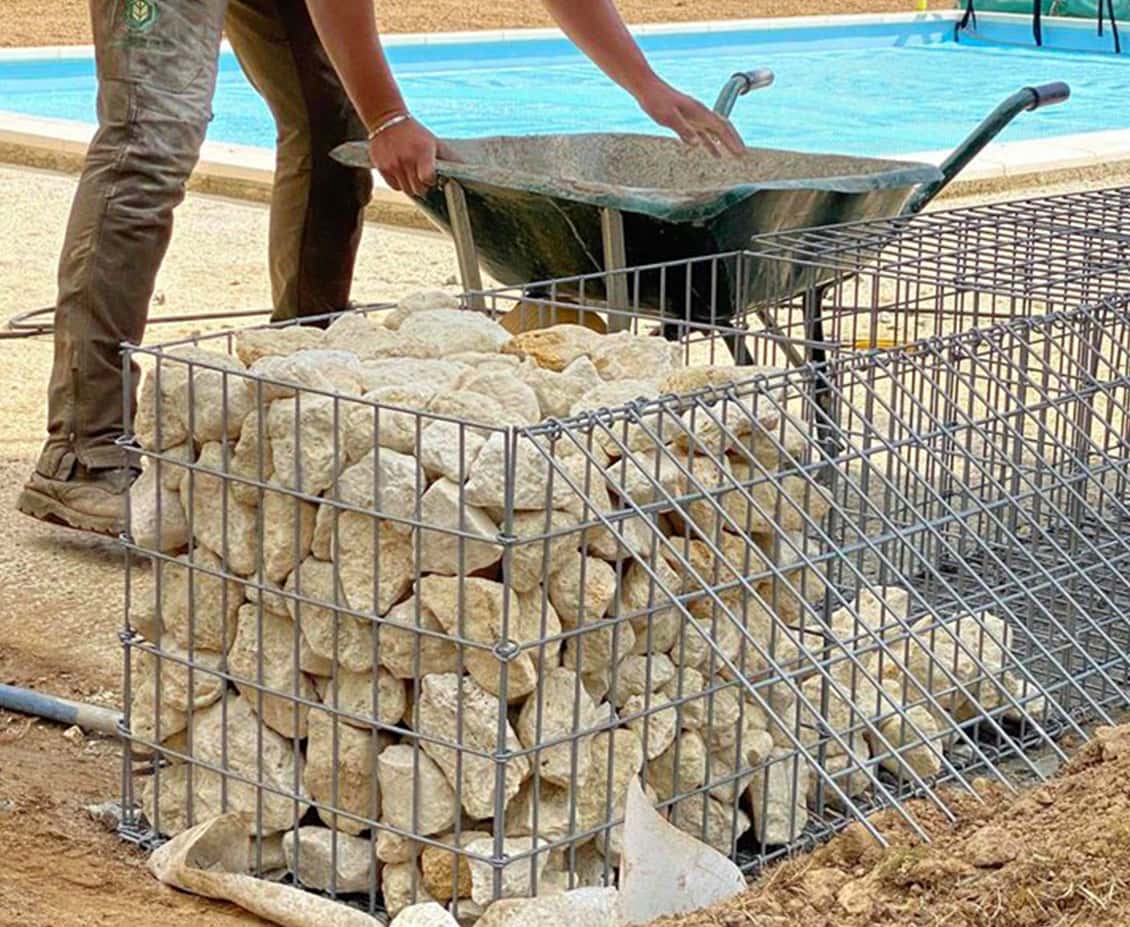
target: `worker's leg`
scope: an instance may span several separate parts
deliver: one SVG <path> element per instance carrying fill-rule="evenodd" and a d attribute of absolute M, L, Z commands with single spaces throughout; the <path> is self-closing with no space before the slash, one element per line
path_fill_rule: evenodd
<path fill-rule="evenodd" d="M 197 160 L 211 111 L 225 0 L 91 0 L 99 81 L 98 126 L 73 203 L 61 257 L 55 324 L 55 354 L 49 394 L 48 439 L 34 475 L 20 499 L 19 509 L 34 516 L 108 534 L 121 528 L 122 493 L 130 479 L 120 470 L 128 463 L 127 452 L 115 442 L 125 431 L 120 343 L 141 341 L 157 272 L 170 239 L 173 208 L 183 200 L 186 181 Z"/>
<path fill-rule="evenodd" d="M 278 130 L 277 165 L 271 212 L 270 265 L 276 320 L 322 314 L 343 309 L 348 305 L 356 251 L 361 237 L 363 210 L 371 195 L 371 173 L 342 166 L 330 157 L 331 151 L 343 142 L 364 137 L 364 131 L 320 43 L 303 0 L 231 0 L 226 27 L 231 43 L 250 81 L 265 98 L 276 119 Z"/>

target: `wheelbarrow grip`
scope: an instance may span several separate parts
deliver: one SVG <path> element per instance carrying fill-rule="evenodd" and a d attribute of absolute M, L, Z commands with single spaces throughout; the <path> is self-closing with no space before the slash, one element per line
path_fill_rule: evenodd
<path fill-rule="evenodd" d="M 714 111 L 724 117 L 729 118 L 737 99 L 754 90 L 765 88 L 773 84 L 775 76 L 772 70 L 765 68 L 760 68 L 733 74 L 721 91 L 714 106 Z"/>
<path fill-rule="evenodd" d="M 1048 106 L 1058 105 L 1065 102 L 1070 98 L 1071 92 L 1069 85 L 1062 81 L 1058 81 L 1042 85 L 1026 88 L 1034 98 L 1029 110 L 1036 110 Z"/>

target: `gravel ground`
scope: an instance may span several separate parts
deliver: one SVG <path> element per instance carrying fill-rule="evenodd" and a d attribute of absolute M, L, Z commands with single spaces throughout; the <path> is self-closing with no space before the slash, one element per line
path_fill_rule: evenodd
<path fill-rule="evenodd" d="M 910 0 L 731 0 L 619 0 L 619 6 L 628 21 L 637 23 L 824 14 L 842 14 L 905 11 L 911 9 Z M 460 0 L 387 0 L 376 4 L 381 27 L 388 32 L 451 31 L 549 25 L 551 21 L 543 6 L 535 0 L 495 0 L 491 3 L 473 4 Z M 90 43 L 88 0 L 60 0 L 47 4 L 37 0 L 1 0 L 0 5 L 0 46 L 12 46 Z M 954 4 L 936 1 L 931 6 L 938 9 L 949 8 Z"/>

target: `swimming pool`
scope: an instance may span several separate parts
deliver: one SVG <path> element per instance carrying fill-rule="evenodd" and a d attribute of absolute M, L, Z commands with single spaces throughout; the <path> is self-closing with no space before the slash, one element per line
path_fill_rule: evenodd
<path fill-rule="evenodd" d="M 1026 40 L 1025 25 L 1017 21 L 1014 32 L 997 31 L 1001 42 L 955 43 L 953 19 L 941 17 L 912 20 L 897 17 L 832 24 L 650 32 L 639 39 L 664 78 L 709 102 L 732 71 L 768 66 L 777 73 L 777 85 L 739 101 L 733 118 L 748 144 L 864 155 L 895 154 L 950 148 L 1005 95 L 1025 85 L 1065 79 L 1073 89 L 1071 103 L 1020 118 L 1000 137 L 1007 142 L 1130 127 L 1124 101 L 1130 88 L 1130 60 L 1112 55 L 1030 48 L 1008 42 Z M 650 131 L 650 124 L 628 96 L 615 87 L 565 41 L 556 37 L 514 35 L 503 40 L 483 41 L 450 38 L 440 41 L 391 43 L 390 56 L 410 106 L 438 134 L 452 137 L 578 131 Z M 90 57 L 0 60 L 0 109 L 27 115 L 90 122 L 94 116 L 94 69 Z M 243 77 L 232 54 L 223 55 L 210 141 L 271 147 L 275 130 L 267 109 Z"/>

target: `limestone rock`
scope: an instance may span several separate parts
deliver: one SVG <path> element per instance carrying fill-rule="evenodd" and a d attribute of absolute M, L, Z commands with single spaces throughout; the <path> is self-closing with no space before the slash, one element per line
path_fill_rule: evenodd
<path fill-rule="evenodd" d="M 410 906 L 428 903 L 434 901 L 424 889 L 418 868 L 413 861 L 386 865 L 382 872 L 382 892 L 386 910 L 390 918 L 395 918 L 404 910 Z"/>
<path fill-rule="evenodd" d="M 564 924 L 573 927 L 617 927 L 619 922 L 616 917 L 616 890 L 609 888 L 581 888 L 575 890 L 533 899 L 507 899 L 496 901 L 487 908 L 478 922 L 478 927 L 559 927 Z"/>
<path fill-rule="evenodd" d="M 459 807 L 455 795 L 439 766 L 425 753 L 405 744 L 389 746 L 377 757 L 377 768 L 384 811 L 384 821 L 402 831 L 424 836 L 440 833 L 453 827 Z"/>
<path fill-rule="evenodd" d="M 403 533 L 396 524 L 350 513 L 351 517 L 339 523 L 337 560 L 342 590 L 347 604 L 353 611 L 375 616 L 386 613 L 409 593 L 416 573 L 414 535 Z M 379 530 L 374 543 L 373 524 L 379 524 Z"/>
<path fill-rule="evenodd" d="M 540 420 L 541 414 L 537 393 L 514 373 L 497 369 L 492 370 L 479 367 L 459 381 L 459 389 L 483 395 L 497 402 L 503 410 L 504 417 L 496 424 L 517 426 L 535 424 Z"/>
<path fill-rule="evenodd" d="M 548 861 L 548 853 L 543 851 L 534 856 L 503 864 L 497 868 L 472 857 L 467 857 L 472 879 L 472 898 L 477 904 L 486 905 L 495 900 L 494 876 L 497 871 L 501 874 L 501 883 L 497 898 L 522 898 L 531 897 Z M 504 839 L 502 852 L 508 857 L 528 853 L 533 847 L 533 839 L 525 837 Z M 493 857 L 495 852 L 494 841 L 492 837 L 471 842 L 468 847 L 469 852 L 488 858 Z"/>
<path fill-rule="evenodd" d="M 660 380 L 681 364 L 681 347 L 661 337 L 642 336 L 629 332 L 620 332 L 602 337 L 590 357 L 603 379 L 611 381 L 636 380 Z"/>
<path fill-rule="evenodd" d="M 403 909 L 389 927 L 459 927 L 459 923 L 441 906 L 433 901 L 428 903 L 413 905 Z"/>
<path fill-rule="evenodd" d="M 333 487 L 326 493 L 328 501 L 319 508 L 313 543 L 313 551 L 323 559 L 330 559 L 333 553 L 334 518 L 338 519 L 338 534 L 373 533 L 375 526 L 369 512 L 394 520 L 388 525 L 405 532 L 411 531 L 411 526 L 395 520 L 410 520 L 415 517 L 417 496 L 427 485 L 423 470 L 414 457 L 385 448 L 370 452 L 356 463 L 344 469 Z M 333 503 L 364 510 L 357 513 Z"/>
<path fill-rule="evenodd" d="M 385 863 L 401 863 L 413 861 L 419 857 L 421 850 L 419 842 L 381 827 L 376 834 L 375 853 L 378 860 Z"/>
<path fill-rule="evenodd" d="M 626 728 L 595 734 L 590 747 L 590 773 L 588 779 L 577 788 L 577 831 L 590 830 L 623 817 L 629 785 L 640 775 L 644 765 L 644 751 L 642 742 L 635 732 Z"/>
<path fill-rule="evenodd" d="M 153 744 L 164 742 L 186 730 L 188 723 L 187 713 L 172 706 L 165 697 L 163 686 L 159 687 L 157 678 L 158 660 L 148 653 L 141 651 L 134 655 L 133 677 L 131 681 L 130 704 L 130 731 L 135 738 Z"/>
<path fill-rule="evenodd" d="M 440 635 L 445 632 L 435 615 L 414 596 L 390 610 L 378 624 L 379 662 L 399 679 L 413 679 L 429 675 L 457 672 L 460 666 L 458 649 L 454 642 Z"/>
<path fill-rule="evenodd" d="M 321 827 L 306 826 L 283 835 L 283 848 L 289 870 L 294 873 L 298 882 L 305 888 L 341 894 L 368 892 L 374 885 L 374 863 L 369 841 Z"/>
<path fill-rule="evenodd" d="M 430 478 L 444 477 L 457 484 L 466 482 L 472 465 L 482 448 L 486 440 L 475 430 L 456 422 L 436 419 L 427 424 L 422 433 L 420 443 L 420 461 Z"/>
<path fill-rule="evenodd" d="M 355 672 L 363 672 L 371 669 L 373 657 L 372 623 L 340 611 L 346 602 L 342 589 L 334 587 L 334 565 L 308 556 L 287 579 L 285 591 L 296 598 L 288 598 L 287 602 L 291 617 L 299 626 L 312 651 L 325 659 L 335 662 Z"/>
<path fill-rule="evenodd" d="M 471 873 L 466 856 L 459 853 L 458 849 L 466 849 L 473 841 L 491 838 L 491 834 L 483 831 L 465 831 L 457 835 L 451 834 L 441 838 L 441 842 L 451 846 L 452 850 L 445 850 L 435 846 L 426 846 L 421 853 L 420 864 L 425 888 L 431 896 L 442 902 L 446 902 L 456 898 L 470 898 L 472 886 Z M 457 882 L 455 875 L 457 869 L 458 875 Z"/>
<path fill-rule="evenodd" d="M 574 561 L 580 535 L 575 529 L 576 518 L 564 511 L 532 511 L 515 513 L 510 531 L 518 539 L 512 551 L 509 563 L 511 587 L 520 594 L 537 589 L 546 577 L 554 574 Z"/>
<path fill-rule="evenodd" d="M 623 658 L 618 666 L 612 690 L 608 695 L 615 707 L 622 708 L 629 698 L 661 690 L 675 677 L 676 669 L 670 658 L 663 654 L 656 654 L 649 656 L 634 654 Z"/>
<path fill-rule="evenodd" d="M 614 509 L 605 472 L 593 460 L 580 456 L 558 457 L 558 479 L 571 488 L 561 509 L 575 516 L 578 522 L 588 525 L 579 534 L 581 546 L 587 553 L 605 560 L 620 561 L 636 555 L 649 557 L 654 548 L 654 526 L 645 518 Z M 603 524 L 602 517 L 612 522 L 611 526 Z"/>
<path fill-rule="evenodd" d="M 134 428 L 141 446 L 152 451 L 160 451 L 184 444 L 189 437 L 188 427 L 181 417 L 178 403 L 187 383 L 188 366 L 174 355 L 160 359 L 147 373 L 140 388 Z"/>
<path fill-rule="evenodd" d="M 417 710 L 418 716 L 417 729 L 421 735 L 450 743 L 461 742 L 468 748 L 490 756 L 498 749 L 499 713 L 503 706 L 472 679 L 451 674 L 434 674 L 423 678 Z M 483 756 L 464 753 L 460 764 L 454 749 L 426 739 L 422 747 L 441 767 L 455 791 L 461 795 L 464 810 L 475 820 L 494 817 L 496 764 Z M 529 762 L 525 756 L 515 756 L 504 764 L 505 781 L 502 788 L 506 801 L 514 796 L 529 773 Z M 520 749 L 519 740 L 507 723 L 504 749 L 515 751 Z M 457 781 L 457 765 L 461 765 L 462 782 Z M 458 724 L 461 720 L 461 737 Z"/>
<path fill-rule="evenodd" d="M 698 792 L 675 803 L 671 810 L 671 822 L 674 826 L 711 847 L 721 854 L 731 856 L 737 840 L 751 827 L 750 818 L 739 808 Z"/>
<path fill-rule="evenodd" d="M 342 722 L 367 730 L 370 726 L 367 722 L 373 720 L 390 727 L 399 724 L 405 716 L 407 705 L 406 685 L 382 667 L 377 670 L 375 680 L 373 672 L 356 673 L 339 666 L 335 678 L 319 680 L 317 685 L 320 699 L 326 705 L 339 711 Z"/>
<path fill-rule="evenodd" d="M 450 359 L 438 359 L 402 357 L 363 362 L 365 392 L 388 388 L 408 388 L 414 385 L 425 387 L 434 393 L 454 389 L 456 382 L 467 372 L 467 366 Z"/>
<path fill-rule="evenodd" d="M 167 459 L 160 462 L 161 480 L 164 487 L 175 492 L 179 492 L 180 484 L 187 466 L 196 462 L 196 449 L 194 444 L 191 440 L 173 447 L 167 448 L 160 453 Z M 158 462 L 154 459 L 150 465 L 156 467 Z"/>
<path fill-rule="evenodd" d="M 143 777 L 139 790 L 141 808 L 155 832 L 167 837 L 172 837 L 194 826 L 232 809 L 230 804 L 225 810 L 223 800 L 223 776 L 209 769 L 182 763 L 162 767 L 156 775 Z M 250 814 L 242 812 L 249 836 L 257 833 L 253 805 Z M 191 795 L 191 815 L 188 799 Z"/>
<path fill-rule="evenodd" d="M 160 654 L 142 653 L 141 662 L 149 664 L 146 671 L 142 671 L 140 680 L 134 680 L 142 684 L 148 684 L 159 677 L 163 710 L 173 709 L 175 713 L 186 713 L 203 709 L 218 701 L 223 694 L 225 684 L 220 675 L 222 663 L 221 654 L 200 649 L 193 650 L 192 661 L 196 666 L 193 672 L 189 673 L 189 652 L 178 645 L 171 635 L 166 635 L 161 641 Z M 172 732 L 167 730 L 162 736 L 169 736 Z"/>
<path fill-rule="evenodd" d="M 294 749 L 293 743 L 259 722 L 247 699 L 230 695 L 193 716 L 193 749 L 196 758 L 215 767 L 229 770 L 242 778 L 227 777 L 227 810 L 239 813 L 265 834 L 291 829 L 306 809 L 303 801 L 296 806 L 291 796 L 306 797 L 303 788 L 303 759 Z M 257 789 L 256 782 L 262 782 L 268 789 Z M 261 804 L 262 817 L 256 817 Z"/>
<path fill-rule="evenodd" d="M 168 489 L 158 475 L 158 468 L 151 460 L 140 477 L 136 480 L 130 490 L 130 533 L 138 546 L 163 553 L 171 553 L 186 547 L 189 537 L 188 524 L 181 503 L 179 492 Z M 162 476 L 169 468 L 162 463 Z"/>
<path fill-rule="evenodd" d="M 752 770 L 769 758 L 775 745 L 772 737 L 767 731 L 750 726 L 744 731 L 740 742 L 733 747 L 711 752 L 707 761 L 707 780 L 715 784 L 710 790 L 711 796 L 727 804 L 736 804 L 749 786 L 753 775 Z"/>
<path fill-rule="evenodd" d="M 730 466 L 732 477 L 721 484 L 728 488 L 721 496 L 724 510 L 736 526 L 729 529 L 745 533 L 780 531 L 802 532 L 808 523 L 819 523 L 828 510 L 829 501 L 824 490 L 811 480 L 797 476 L 777 476 L 767 477 L 748 465 L 734 461 Z"/>
<path fill-rule="evenodd" d="M 493 648 L 506 643 L 521 645 L 536 641 L 541 635 L 539 616 L 533 609 L 523 610 L 514 591 L 508 593 L 502 584 L 474 577 L 464 579 L 431 575 L 422 577 L 418 585 L 418 595 L 423 606 L 431 612 L 450 636 L 486 645 L 490 649 L 467 648 L 464 658 L 465 666 L 479 685 L 492 695 L 501 695 L 501 661 Z M 525 651 L 508 662 L 506 697 L 511 702 L 520 701 L 537 686 L 537 661 L 535 652 Z M 547 628 L 549 636 L 560 634 L 560 626 Z M 505 640 L 503 636 L 504 620 L 507 624 Z"/>
<path fill-rule="evenodd" d="M 420 567 L 423 572 L 454 575 L 476 572 L 497 563 L 502 558 L 502 548 L 497 542 L 499 528 L 482 509 L 471 504 L 458 485 L 446 479 L 439 479 L 422 496 L 420 504 L 422 523 L 431 527 L 421 529 L 420 550 Z"/>
<path fill-rule="evenodd" d="M 630 565 L 623 576 L 620 589 L 622 614 L 628 614 L 636 636 L 636 653 L 666 654 L 676 645 L 683 625 L 683 614 L 673 605 L 671 596 L 678 596 L 682 590 L 682 579 L 662 557 L 655 557 L 646 568 L 638 562 Z"/>
<path fill-rule="evenodd" d="M 444 356 L 465 352 L 498 352 L 510 337 L 503 327 L 486 316 L 475 312 L 452 309 L 427 309 L 410 314 L 400 322 L 399 331 L 406 335 L 413 336 L 435 347 L 437 356 Z"/>
<path fill-rule="evenodd" d="M 367 315 L 360 313 L 346 313 L 339 316 L 325 331 L 325 348 L 351 352 L 363 361 L 406 356 L 418 357 L 422 346 L 412 339 L 375 322 Z"/>
<path fill-rule="evenodd" d="M 399 385 L 390 385 L 371 389 L 362 396 L 363 402 L 355 402 L 344 405 L 341 410 L 343 455 L 351 462 L 360 461 L 378 448 L 384 448 L 404 454 L 415 455 L 423 430 L 434 420 L 423 414 L 437 395 L 435 386 L 425 381 Z"/>
<path fill-rule="evenodd" d="M 476 430 L 486 439 L 506 419 L 506 414 L 501 404 L 493 398 L 473 391 L 460 389 L 437 392 L 426 408 L 433 420 L 442 419 L 458 420 L 470 426 L 477 426 Z"/>
<path fill-rule="evenodd" d="M 557 786 L 547 782 L 539 782 L 532 779 L 526 781 L 507 806 L 505 818 L 505 833 L 507 837 L 524 837 L 536 835 L 542 843 L 564 840 L 574 828 L 577 816 L 573 809 L 574 788 Z M 584 782 L 579 779 L 575 787 L 580 787 Z"/>
<path fill-rule="evenodd" d="M 943 729 L 925 703 L 919 703 L 902 707 L 907 717 L 905 721 L 896 713 L 884 708 L 884 716 L 876 724 L 882 740 L 872 731 L 865 732 L 874 756 L 879 757 L 880 766 L 904 780 L 911 777 L 911 770 L 927 783 L 942 770 Z M 883 688 L 894 704 L 902 704 L 903 698 L 897 683 L 885 682 Z"/>
<path fill-rule="evenodd" d="M 490 352 L 460 352 L 445 359 L 454 363 L 463 364 L 478 371 L 487 372 L 505 372 L 514 373 L 524 366 L 529 366 L 516 356 Z M 462 386 L 464 380 L 477 374 L 467 371 L 460 378 L 459 385 Z"/>
<path fill-rule="evenodd" d="M 663 694 L 673 701 L 679 704 L 680 724 L 685 730 L 700 730 L 707 724 L 712 698 L 711 694 L 703 694 L 708 684 L 703 674 L 694 668 L 678 667 L 676 675 L 662 690 Z"/>
<path fill-rule="evenodd" d="M 694 911 L 723 901 L 744 891 L 746 886 L 744 874 L 727 856 L 690 837 L 681 829 L 667 822 L 651 806 L 638 784 L 634 783 L 629 787 L 624 829 L 624 841 L 616 925 L 644 925 L 663 917 Z"/>
<path fill-rule="evenodd" d="M 749 787 L 749 796 L 753 814 L 753 823 L 757 839 L 765 846 L 781 846 L 792 842 L 802 833 L 807 823 L 807 812 L 805 802 L 809 772 L 805 760 L 789 749 L 778 747 L 773 750 L 771 762 L 755 771 Z"/>
<path fill-rule="evenodd" d="M 678 730 L 678 710 L 660 692 L 649 695 L 632 695 L 623 705 L 621 713 L 623 717 L 628 718 L 628 727 L 635 731 L 646 745 L 646 752 L 648 760 L 655 760 L 673 744 Z"/>
<path fill-rule="evenodd" d="M 675 369 L 664 378 L 661 384 L 661 393 L 668 394 L 683 395 L 709 389 L 744 383 L 755 378 L 765 376 L 773 376 L 784 372 L 783 368 L 749 366 L 701 365 Z"/>
<path fill-rule="evenodd" d="M 575 738 L 545 748 L 532 756 L 537 771 L 543 781 L 566 787 L 587 775 L 589 764 L 592 735 L 575 736 L 595 728 L 601 718 L 597 708 L 575 672 L 563 667 L 557 667 L 547 672 L 541 683 L 525 702 L 518 717 L 516 728 L 519 739 L 524 747 L 531 749 L 542 743 L 568 737 Z M 574 763 L 574 743 L 576 755 Z"/>
<path fill-rule="evenodd" d="M 267 416 L 267 430 L 270 438 L 275 480 L 286 488 L 297 490 L 308 495 L 317 495 L 330 487 L 346 463 L 346 452 L 340 441 L 348 407 L 329 397 L 304 395 L 296 399 L 282 399 L 272 403 Z"/>
<path fill-rule="evenodd" d="M 307 758 L 303 781 L 307 794 L 325 807 L 318 808 L 318 815 L 327 826 L 355 836 L 369 829 L 381 818 L 382 801 L 376 773 L 376 759 L 390 741 L 385 735 L 360 730 L 342 722 L 326 711 L 316 709 L 309 712 Z"/>
<path fill-rule="evenodd" d="M 164 628 L 182 648 L 193 647 L 207 651 L 226 652 L 234 639 L 237 626 L 237 616 L 243 597 L 239 582 L 222 577 L 223 567 L 218 557 L 205 547 L 196 547 L 191 554 L 181 556 L 175 561 L 161 561 L 155 564 L 155 572 L 160 576 L 160 611 Z M 190 573 L 192 589 L 189 596 Z"/>
<path fill-rule="evenodd" d="M 616 599 L 617 579 L 615 570 L 601 559 L 574 554 L 567 560 L 563 559 L 562 566 L 549 578 L 548 589 L 549 597 L 565 628 L 570 629 L 602 620 Z"/>
<path fill-rule="evenodd" d="M 360 395 L 363 389 L 363 369 L 358 355 L 350 350 L 314 349 L 301 351 L 285 357 L 266 357 L 256 362 L 251 369 L 251 374 L 259 379 L 254 388 L 256 399 L 265 404 L 280 399 L 293 397 L 297 391 L 314 391 L 318 393 L 351 396 Z M 315 398 L 315 392 L 303 392 L 302 403 Z"/>
<path fill-rule="evenodd" d="M 393 330 L 399 330 L 406 319 L 417 312 L 439 309 L 446 309 L 457 310 L 460 304 L 458 297 L 448 292 L 437 289 L 430 289 L 411 294 L 401 299 L 393 310 L 384 317 L 384 326 Z"/>
<path fill-rule="evenodd" d="M 596 388 L 603 382 L 598 371 L 587 356 L 582 355 L 569 364 L 563 371 L 559 372 L 529 364 L 519 369 L 519 376 L 533 389 L 538 401 L 541 418 L 567 418 L 576 398 Z"/>
<path fill-rule="evenodd" d="M 611 687 L 612 667 L 633 651 L 635 644 L 635 633 L 630 624 L 622 620 L 586 629 L 583 633 L 570 636 L 566 641 L 563 664 L 567 667 L 581 673 L 590 692 L 597 699 L 603 698 Z"/>
<path fill-rule="evenodd" d="M 650 409 L 638 414 L 639 422 L 627 421 L 621 418 L 605 427 L 594 424 L 592 428 L 592 442 L 613 459 L 623 457 L 625 447 L 632 452 L 655 449 L 656 440 L 654 434 L 674 433 L 663 421 L 666 416 L 661 409 Z M 656 379 L 643 378 L 605 382 L 574 400 L 569 416 L 591 415 L 601 410 L 615 410 L 629 404 L 654 399 L 658 394 Z M 579 438 L 587 444 L 588 438 L 585 432 Z"/>
<path fill-rule="evenodd" d="M 566 507 L 574 493 L 566 479 L 558 472 L 547 447 L 541 448 L 530 438 L 519 436 L 512 446 L 508 446 L 507 435 L 497 432 L 490 435 L 472 464 L 466 489 L 466 500 L 474 506 L 501 508 L 507 505 L 507 476 L 512 477 L 512 507 L 517 510 L 540 510 Z"/>
<path fill-rule="evenodd" d="M 265 483 L 271 480 L 274 473 L 274 464 L 267 427 L 265 411 L 261 416 L 259 409 L 253 409 L 244 420 L 238 441 L 228 463 L 227 471 L 232 477 L 239 478 L 232 481 L 232 495 L 240 502 L 247 505 L 257 505 L 260 497 L 260 489 L 251 483 Z"/>
<path fill-rule="evenodd" d="M 253 381 L 247 378 L 244 366 L 237 358 L 227 354 L 196 348 L 177 353 L 192 365 L 186 369 L 184 384 L 176 393 L 176 408 L 181 420 L 191 432 L 197 443 L 217 442 L 226 437 L 232 439 L 237 438 L 245 418 L 256 406 Z"/>
<path fill-rule="evenodd" d="M 189 471 L 185 470 L 180 488 L 181 503 L 190 520 L 196 538 L 200 543 L 224 557 L 231 570 L 240 575 L 249 576 L 256 572 L 259 560 L 259 533 L 258 514 L 255 508 L 239 502 L 232 492 L 232 482 L 224 477 L 213 475 L 202 470 Z M 206 444 L 201 450 L 198 465 L 203 468 L 222 473 L 226 472 L 225 452 L 219 443 Z"/>
<path fill-rule="evenodd" d="M 291 620 L 264 610 L 260 622 L 259 609 L 252 604 L 239 608 L 238 631 L 228 659 L 229 672 L 247 682 L 235 682 L 250 707 L 259 714 L 268 727 L 285 737 L 306 737 L 308 706 L 295 700 L 316 701 L 317 693 L 312 681 L 294 664 L 295 628 Z M 261 706 L 259 686 L 263 690 Z"/>
<path fill-rule="evenodd" d="M 584 326 L 568 324 L 524 332 L 509 339 L 501 348 L 503 353 L 531 359 L 539 367 L 558 372 L 563 371 L 579 357 L 591 355 L 599 346 L 604 336 Z"/>
<path fill-rule="evenodd" d="M 318 511 L 314 505 L 292 494 L 281 491 L 270 491 L 263 494 L 263 523 L 262 538 L 263 572 L 266 578 L 273 582 L 282 582 L 310 552 L 315 526 L 315 519 Z"/>
<path fill-rule="evenodd" d="M 687 793 L 707 784 L 707 753 L 705 744 L 699 733 L 684 731 L 674 743 L 647 766 L 647 781 L 654 789 L 660 801 L 667 801 L 675 796 Z"/>
<path fill-rule="evenodd" d="M 288 356 L 303 350 L 323 348 L 324 340 L 324 331 L 313 326 L 289 325 L 284 327 L 274 327 L 239 330 L 236 334 L 235 343 L 236 354 L 245 366 L 250 367 L 261 358 L 275 356 Z"/>

